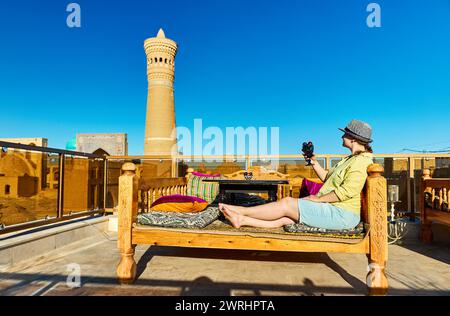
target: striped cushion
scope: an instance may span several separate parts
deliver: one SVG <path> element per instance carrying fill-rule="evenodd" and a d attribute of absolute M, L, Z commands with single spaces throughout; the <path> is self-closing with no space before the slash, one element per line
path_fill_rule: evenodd
<path fill-rule="evenodd" d="M 205 200 L 209 203 L 213 202 L 218 194 L 219 190 L 219 184 L 214 182 L 203 182 L 204 179 L 215 179 L 213 180 L 224 179 L 221 176 L 217 177 L 203 177 L 197 176 L 190 174 L 188 178 L 187 185 L 187 195 L 192 196 L 198 197 Z"/>

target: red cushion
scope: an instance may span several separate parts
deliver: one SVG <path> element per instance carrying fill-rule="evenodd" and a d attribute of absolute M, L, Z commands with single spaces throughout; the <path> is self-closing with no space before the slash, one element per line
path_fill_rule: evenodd
<path fill-rule="evenodd" d="M 323 185 L 323 183 L 319 183 L 311 181 L 305 178 L 306 179 L 303 179 L 301 188 L 300 189 L 300 193 L 299 198 L 301 198 L 306 197 L 311 195 L 315 195 L 319 192 Z"/>
<path fill-rule="evenodd" d="M 188 196 L 177 194 L 173 195 L 163 196 L 159 198 L 152 203 L 151 207 L 164 203 L 188 203 L 190 202 L 205 203 L 206 201 L 200 198 L 192 196 Z"/>
<path fill-rule="evenodd" d="M 151 207 L 150 207 L 152 211 L 167 212 L 194 213 L 200 212 L 207 208 L 207 206 L 210 204 L 204 200 L 200 198 L 191 196 L 187 196 L 176 194 L 177 195 L 172 195 L 160 197 L 156 201 L 152 203 Z"/>

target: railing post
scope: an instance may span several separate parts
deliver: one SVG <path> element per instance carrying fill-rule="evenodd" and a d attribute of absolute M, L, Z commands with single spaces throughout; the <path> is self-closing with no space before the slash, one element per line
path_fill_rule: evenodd
<path fill-rule="evenodd" d="M 104 159 L 104 169 L 103 167 L 104 172 L 103 177 L 103 211 L 106 211 L 107 201 L 108 183 L 108 161 L 106 156 L 102 159 Z"/>
<path fill-rule="evenodd" d="M 425 202 L 425 194 L 428 193 L 432 196 L 432 188 L 427 188 L 426 180 L 431 179 L 431 171 L 428 169 L 423 169 L 423 175 L 421 180 L 420 189 L 420 202 L 419 200 L 420 208 L 420 219 L 421 221 L 419 238 L 422 242 L 426 243 L 430 243 L 433 238 L 433 234 L 431 228 L 431 224 L 426 218 L 426 210 L 427 206 Z M 431 203 L 434 203 L 434 199 L 435 198 L 431 197 Z"/>
<path fill-rule="evenodd" d="M 328 170 L 332 169 L 331 168 L 331 157 L 327 155 L 325 158 L 326 160 L 326 164 L 324 165 L 326 165 L 325 169 Z"/>
<path fill-rule="evenodd" d="M 177 159 L 176 157 L 172 157 L 172 164 L 171 177 L 173 178 L 178 177 Z"/>
<path fill-rule="evenodd" d="M 414 158 L 410 157 L 408 159 L 408 173 L 407 190 L 408 206 L 410 221 L 414 221 L 415 220 L 416 200 L 416 194 L 414 174 L 415 164 Z M 411 184 L 413 184 L 413 186 L 414 192 L 411 192 Z M 411 203 L 411 199 L 413 199 L 413 203 Z"/>
<path fill-rule="evenodd" d="M 58 181 L 58 187 L 57 208 L 57 218 L 61 218 L 63 217 L 64 197 L 64 177 L 65 159 L 65 155 L 61 153 L 59 155 L 59 160 Z"/>

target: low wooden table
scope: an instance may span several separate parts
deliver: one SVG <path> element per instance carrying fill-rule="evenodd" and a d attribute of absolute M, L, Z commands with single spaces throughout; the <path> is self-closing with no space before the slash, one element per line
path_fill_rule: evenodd
<path fill-rule="evenodd" d="M 273 202 L 277 200 L 278 185 L 283 184 L 289 184 L 289 181 L 285 180 L 223 180 L 205 179 L 204 182 L 219 182 L 219 203 L 227 203 L 227 193 L 253 193 L 268 192 L 269 197 L 268 201 Z"/>

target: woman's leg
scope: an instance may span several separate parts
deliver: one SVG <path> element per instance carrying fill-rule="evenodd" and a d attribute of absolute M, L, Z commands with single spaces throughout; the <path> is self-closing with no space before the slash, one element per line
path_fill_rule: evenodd
<path fill-rule="evenodd" d="M 277 220 L 286 217 L 290 218 L 296 222 L 299 220 L 299 215 L 298 200 L 290 197 L 286 197 L 279 201 L 252 207 L 246 207 L 236 206 L 225 204 L 220 203 L 218 208 L 222 211 L 226 209 L 245 216 L 251 217 L 255 219 L 266 220 Z"/>
<path fill-rule="evenodd" d="M 228 209 L 224 208 L 222 212 L 235 228 L 239 228 L 242 226 L 249 226 L 263 228 L 277 228 L 281 227 L 285 225 L 294 224 L 295 222 L 291 219 L 287 217 L 283 217 L 272 221 L 262 220 L 246 216 L 232 211 Z"/>

